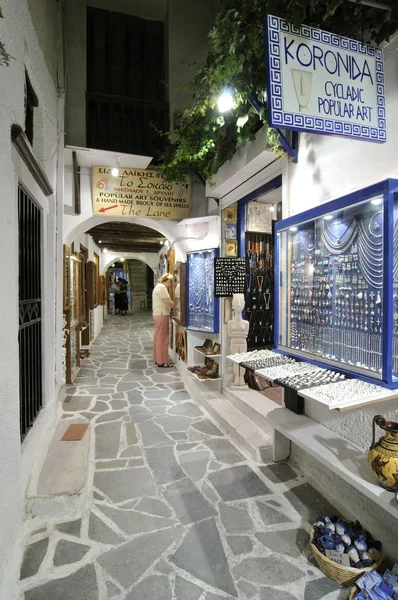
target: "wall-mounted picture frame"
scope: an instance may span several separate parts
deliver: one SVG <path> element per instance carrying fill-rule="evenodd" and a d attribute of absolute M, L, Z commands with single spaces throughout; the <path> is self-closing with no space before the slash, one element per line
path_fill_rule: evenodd
<path fill-rule="evenodd" d="M 70 255 L 71 255 L 69 246 L 63 245 L 63 310 L 65 311 L 70 308 Z"/>
<path fill-rule="evenodd" d="M 237 207 L 235 206 L 231 206 L 224 209 L 224 219 L 225 223 L 237 223 Z"/>
<path fill-rule="evenodd" d="M 225 253 L 226 257 L 237 257 L 237 241 L 226 241 L 225 246 Z"/>
<path fill-rule="evenodd" d="M 256 202 L 252 202 L 247 205 L 246 210 L 246 231 L 249 232 L 272 234 L 272 214 L 269 209 L 269 205 Z"/>
<path fill-rule="evenodd" d="M 237 238 L 237 224 L 230 223 L 226 223 L 224 224 L 225 230 L 225 239 L 228 240 L 236 240 Z"/>

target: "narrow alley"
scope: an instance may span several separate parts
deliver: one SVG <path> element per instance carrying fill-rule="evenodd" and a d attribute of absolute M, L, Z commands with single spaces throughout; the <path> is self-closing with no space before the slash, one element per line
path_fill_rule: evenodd
<path fill-rule="evenodd" d="M 110 316 L 83 363 L 75 384 L 68 387 L 62 417 L 67 423 L 78 418 L 91 422 L 86 435 L 90 436 L 89 462 L 86 503 L 82 511 L 67 520 L 47 514 L 25 521 L 25 550 L 20 586 L 20 600 L 216 600 L 238 598 L 244 600 L 336 600 L 342 596 L 340 586 L 322 574 L 315 565 L 309 545 L 309 529 L 318 514 L 330 514 L 334 511 L 311 486 L 286 463 L 256 466 L 241 453 L 190 398 L 176 369 L 156 369 L 152 360 L 152 318 L 149 312 L 141 312 L 132 316 Z"/>

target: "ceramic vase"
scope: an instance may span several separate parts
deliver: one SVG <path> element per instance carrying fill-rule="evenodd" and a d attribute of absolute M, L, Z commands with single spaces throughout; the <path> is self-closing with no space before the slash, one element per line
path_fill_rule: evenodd
<path fill-rule="evenodd" d="M 377 477 L 381 486 L 386 489 L 391 491 L 398 492 L 398 422 L 387 421 L 382 415 L 376 415 L 373 419 L 373 437 L 372 444 L 368 452 L 368 461 L 371 468 Z M 376 442 L 375 438 L 376 434 L 376 424 L 384 431 L 384 435 Z"/>

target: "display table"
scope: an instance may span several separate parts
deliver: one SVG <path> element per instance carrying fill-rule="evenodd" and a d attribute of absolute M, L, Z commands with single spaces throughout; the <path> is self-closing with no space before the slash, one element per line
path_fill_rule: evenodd
<path fill-rule="evenodd" d="M 343 410 L 383 401 L 388 401 L 398 397 L 397 391 L 388 389 L 378 385 L 352 377 L 348 377 L 339 371 L 320 367 L 311 363 L 292 359 L 272 350 L 252 351 L 241 355 L 231 355 L 227 357 L 230 361 L 243 367 L 250 368 L 257 374 L 274 383 L 281 385 L 287 390 L 291 390 L 300 397 L 306 400 L 319 402 L 331 410 Z"/>

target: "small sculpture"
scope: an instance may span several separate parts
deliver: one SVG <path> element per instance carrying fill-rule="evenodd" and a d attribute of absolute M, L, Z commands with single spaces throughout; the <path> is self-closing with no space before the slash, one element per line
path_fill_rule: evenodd
<path fill-rule="evenodd" d="M 234 318 L 228 322 L 228 334 L 230 338 L 230 354 L 243 353 L 247 351 L 247 337 L 249 329 L 249 322 L 242 319 L 242 314 L 241 314 L 245 304 L 244 294 L 233 294 L 232 304 L 234 312 Z M 246 385 L 244 379 L 244 370 L 238 365 L 234 363 L 234 386 L 244 387 Z"/>

